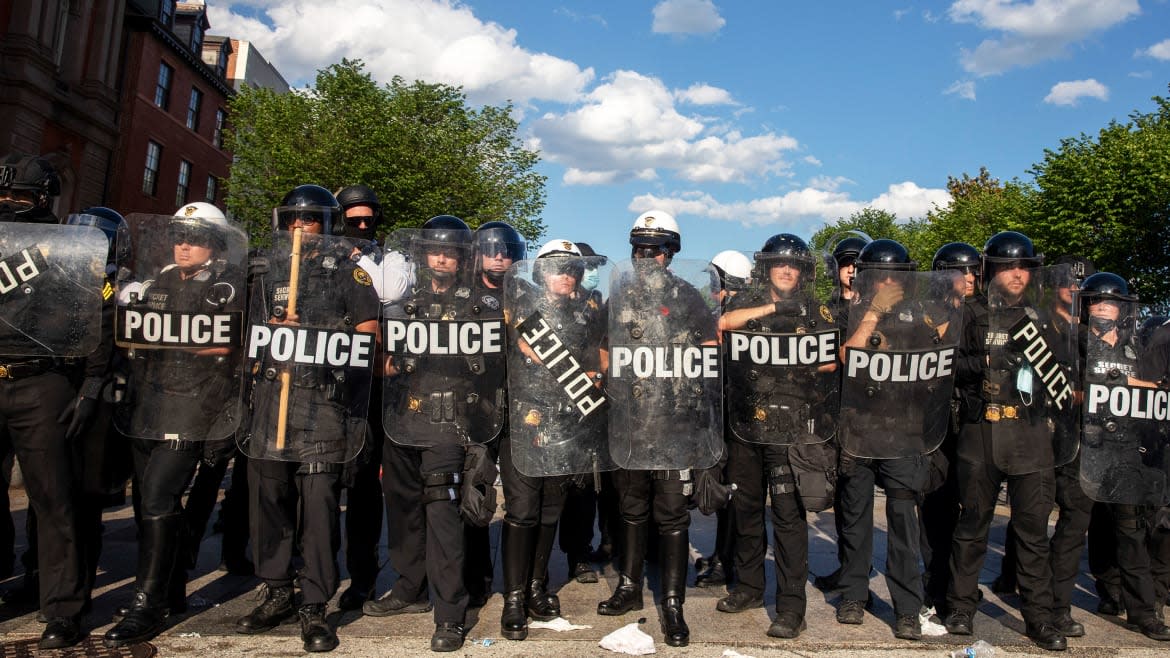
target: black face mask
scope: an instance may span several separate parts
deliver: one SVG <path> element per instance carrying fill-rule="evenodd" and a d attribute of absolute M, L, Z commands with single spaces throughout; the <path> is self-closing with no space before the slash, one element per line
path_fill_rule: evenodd
<path fill-rule="evenodd" d="M 362 228 L 348 218 L 345 225 L 345 237 L 352 239 L 359 239 L 373 242 L 376 238 L 376 225 L 372 224 L 368 224 L 366 228 Z"/>
<path fill-rule="evenodd" d="M 1104 334 L 1111 331 L 1117 327 L 1117 322 L 1114 320 L 1092 316 L 1089 319 L 1089 326 L 1096 334 Z"/>

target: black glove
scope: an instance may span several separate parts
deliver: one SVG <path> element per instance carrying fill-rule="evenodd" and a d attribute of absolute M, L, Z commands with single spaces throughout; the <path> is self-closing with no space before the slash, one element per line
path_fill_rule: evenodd
<path fill-rule="evenodd" d="M 802 302 L 798 300 L 782 300 L 774 303 L 774 313 L 781 316 L 802 316 L 806 315 L 806 310 Z"/>
<path fill-rule="evenodd" d="M 258 253 L 254 253 L 249 255 L 247 277 L 251 279 L 257 276 L 261 276 L 268 273 L 269 269 L 269 259 L 265 256 Z"/>
<path fill-rule="evenodd" d="M 466 522 L 477 527 L 488 527 L 495 513 L 497 504 L 495 485 L 498 472 L 495 462 L 491 459 L 486 447 L 481 444 L 472 444 L 467 447 L 463 472 L 464 480 L 461 492 L 460 512 Z"/>
<path fill-rule="evenodd" d="M 97 377 L 88 377 L 84 381 L 76 400 L 68 404 L 57 419 L 58 423 L 67 425 L 66 434 L 66 439 L 74 439 L 81 435 L 97 411 L 102 387 L 102 379 Z"/>
<path fill-rule="evenodd" d="M 735 488 L 734 485 L 728 486 L 721 483 L 721 467 L 715 466 L 710 468 L 695 471 L 695 486 L 692 498 L 701 513 L 705 515 L 710 515 L 727 506 Z"/>

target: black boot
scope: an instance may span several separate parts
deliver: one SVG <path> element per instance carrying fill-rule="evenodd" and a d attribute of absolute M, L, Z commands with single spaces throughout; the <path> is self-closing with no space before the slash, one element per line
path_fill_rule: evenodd
<path fill-rule="evenodd" d="M 504 521 L 501 540 L 503 557 L 504 605 L 501 617 L 501 634 L 506 638 L 512 640 L 525 640 L 528 634 L 525 583 L 528 578 L 531 558 L 537 539 L 538 528 L 534 527 L 523 527 Z"/>
<path fill-rule="evenodd" d="M 646 526 L 633 524 L 623 521 L 622 526 L 624 542 L 621 558 L 621 570 L 618 586 L 609 599 L 599 603 L 597 611 L 598 615 L 611 616 L 622 615 L 634 610 L 641 610 L 643 606 L 642 584 L 646 542 Z"/>
<path fill-rule="evenodd" d="M 137 587 L 133 602 L 119 623 L 109 630 L 104 637 L 105 647 L 112 649 L 150 639 L 163 630 L 168 612 L 167 607 L 174 571 L 180 567 L 176 564 L 179 550 L 179 532 L 184 520 L 179 513 L 163 516 L 141 518 Z"/>
<path fill-rule="evenodd" d="M 686 577 L 689 558 L 689 535 L 687 529 L 659 535 L 660 567 L 663 597 L 661 623 L 667 645 L 678 647 L 687 646 L 689 642 L 689 628 L 683 615 L 683 604 L 685 599 Z"/>
<path fill-rule="evenodd" d="M 301 624 L 303 645 L 305 652 L 326 652 L 331 651 L 337 647 L 339 643 L 337 636 L 325 619 L 325 604 L 303 604 L 297 611 Z"/>
<path fill-rule="evenodd" d="M 536 544 L 533 552 L 531 578 L 528 585 L 527 602 L 528 614 L 537 621 L 550 621 L 560 616 L 561 612 L 559 597 L 547 591 L 548 567 L 554 542 L 556 537 L 557 526 L 555 523 L 550 525 L 543 525 L 539 527 Z"/>
<path fill-rule="evenodd" d="M 296 613 L 293 603 L 294 593 L 292 586 L 272 587 L 265 585 L 264 596 L 264 601 L 251 612 L 237 621 L 236 632 L 244 634 L 255 634 L 270 630 L 285 621 L 292 618 Z"/>

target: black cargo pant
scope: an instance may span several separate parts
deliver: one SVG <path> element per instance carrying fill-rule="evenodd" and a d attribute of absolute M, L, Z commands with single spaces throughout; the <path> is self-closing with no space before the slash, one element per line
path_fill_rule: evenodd
<path fill-rule="evenodd" d="M 842 533 L 839 539 L 844 557 L 840 583 L 845 600 L 867 601 L 869 592 L 868 583 L 873 554 L 873 537 L 874 485 L 880 485 L 886 492 L 887 545 L 886 578 L 895 611 L 899 615 L 918 615 L 922 602 L 922 572 L 920 566 L 920 530 L 917 499 L 924 487 L 927 471 L 927 457 L 920 456 L 891 459 L 861 459 L 842 453 L 839 480 L 841 490 L 837 512 L 842 518 Z"/>
<path fill-rule="evenodd" d="M 298 473 L 299 463 L 257 459 L 250 459 L 248 463 L 252 542 L 257 576 L 271 587 L 291 586 L 295 580 L 291 563 L 298 530 L 298 500 L 300 504 L 301 554 L 305 563 L 299 579 L 304 604 L 327 604 L 339 587 L 338 551 L 340 547 L 339 507 L 340 487 L 340 466 L 330 464 L 318 465 L 310 470 L 321 469 L 325 472 Z"/>
<path fill-rule="evenodd" d="M 354 463 L 346 466 L 353 469 L 346 482 L 346 509 L 344 517 L 345 549 L 345 564 L 351 580 L 351 585 L 363 589 L 373 589 L 380 567 L 378 549 L 383 527 L 384 502 L 379 472 L 382 466 L 382 452 L 385 435 L 382 423 L 382 383 L 380 379 L 374 379 L 368 413 L 369 438 Z"/>
<path fill-rule="evenodd" d="M 465 451 L 461 445 L 440 445 L 428 447 L 404 447 L 387 440 L 383 447 L 383 489 L 386 511 L 390 563 L 399 576 L 392 589 L 394 597 L 409 602 L 426 600 L 428 595 L 434 606 L 435 623 L 464 623 L 468 600 L 463 574 L 464 552 L 464 522 L 460 515 L 458 498 L 443 500 L 427 500 L 427 475 L 462 473 Z"/>
<path fill-rule="evenodd" d="M 1117 562 L 1128 622 L 1139 625 L 1151 619 L 1162 609 L 1167 595 L 1167 577 L 1170 572 L 1170 534 L 1167 530 L 1156 527 L 1156 508 L 1142 506 L 1110 504 L 1109 508 L 1115 521 L 1117 554 Z"/>
<path fill-rule="evenodd" d="M 736 484 L 737 489 L 731 501 L 734 538 L 734 561 L 738 579 L 736 589 L 753 596 L 763 597 L 765 584 L 766 533 L 765 504 L 769 499 L 773 530 L 774 559 L 776 575 L 776 612 L 794 612 L 803 619 L 806 609 L 805 585 L 808 575 L 808 529 L 805 510 L 798 494 L 788 460 L 788 446 L 755 444 L 751 445 L 733 440 L 728 442 L 727 480 Z"/>
<path fill-rule="evenodd" d="M 37 551 L 41 610 L 47 618 L 77 616 L 89 594 L 85 582 L 75 506 L 71 446 L 65 435 L 66 427 L 56 421 L 60 414 L 75 398 L 77 392 L 64 375 L 52 371 L 15 379 L 0 379 L 0 424 L 5 428 L 21 467 L 30 504 L 37 517 Z"/>

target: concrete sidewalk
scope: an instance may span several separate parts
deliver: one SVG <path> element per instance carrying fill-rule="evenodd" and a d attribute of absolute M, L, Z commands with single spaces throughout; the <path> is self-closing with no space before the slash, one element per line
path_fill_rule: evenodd
<path fill-rule="evenodd" d="M 878 493 L 876 507 L 878 523 L 871 588 L 878 600 L 862 626 L 843 626 L 835 622 L 836 596 L 823 594 L 808 584 L 808 629 L 798 640 L 775 640 L 764 635 L 770 621 L 774 582 L 769 564 L 767 607 L 735 615 L 717 612 L 714 605 L 725 589 L 688 589 L 686 611 L 693 641 L 688 648 L 674 648 L 664 645 L 655 604 L 658 581 L 653 565 L 649 565 L 645 609 L 622 617 L 598 617 L 596 603 L 608 596 L 618 577 L 611 565 L 603 565 L 599 584 L 566 583 L 567 567 L 563 554 L 554 554 L 550 585 L 558 591 L 565 618 L 588 629 L 564 632 L 533 630 L 525 642 L 503 640 L 499 633 L 501 574 L 497 554 L 495 591 L 485 608 L 470 611 L 468 641 L 460 655 L 495 656 L 594 656 L 608 653 L 597 645 L 600 638 L 619 627 L 645 619 L 640 627 L 655 639 L 658 654 L 681 656 L 757 656 L 946 656 L 980 638 L 997 647 L 997 655 L 1048 655 L 1024 637 L 1018 597 L 995 595 L 985 586 L 973 637 L 931 636 L 918 643 L 894 639 L 892 628 L 894 617 L 882 573 L 885 561 L 884 498 Z M 205 538 L 197 567 L 188 588 L 191 610 L 174 618 L 172 626 L 152 643 L 161 655 L 247 656 L 300 655 L 302 651 L 298 624 L 283 626 L 256 637 L 235 634 L 234 621 L 256 605 L 257 580 L 219 573 L 219 536 Z M 341 644 L 334 656 L 412 656 L 428 653 L 433 622 L 430 614 L 374 618 L 334 610 L 329 617 L 337 626 Z M 92 613 L 83 622 L 97 641 L 109 626 L 113 611 L 131 598 L 137 549 L 131 509 L 127 506 L 107 511 L 104 548 Z M 1087 637 L 1069 640 L 1069 656 L 1168 656 L 1170 647 L 1125 629 L 1119 619 L 1097 616 L 1091 580 L 1082 575 L 1074 597 L 1074 617 L 1086 626 Z M 836 567 L 832 512 L 810 515 L 810 567 L 813 573 L 827 573 Z M 14 655 L 18 641 L 38 638 L 43 628 L 31 613 L 14 618 L 0 607 L 0 656 Z M 710 552 L 714 544 L 715 520 L 693 513 L 691 539 L 693 557 Z M 990 583 L 998 572 L 1007 510 L 1000 506 L 993 530 L 992 545 L 984 567 L 983 582 Z M 22 490 L 11 491 L 18 532 L 18 553 L 24 549 L 23 522 L 27 501 Z M 377 592 L 385 592 L 396 577 L 387 565 L 379 580 Z M 493 553 L 498 553 L 499 518 L 492 526 Z"/>

